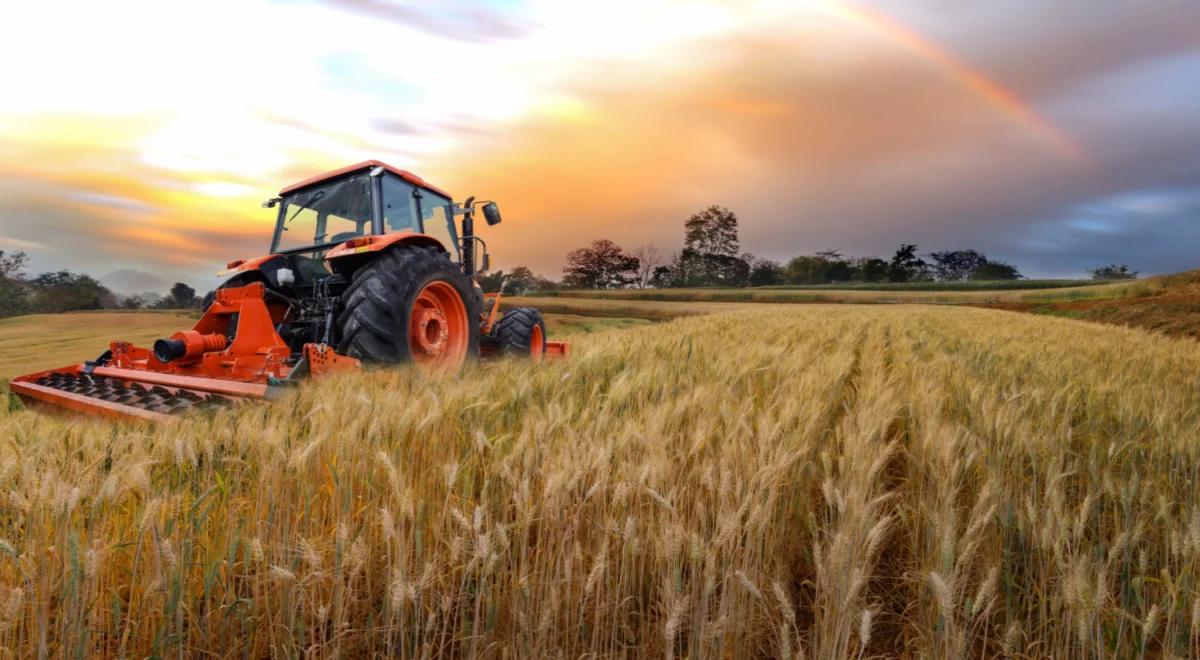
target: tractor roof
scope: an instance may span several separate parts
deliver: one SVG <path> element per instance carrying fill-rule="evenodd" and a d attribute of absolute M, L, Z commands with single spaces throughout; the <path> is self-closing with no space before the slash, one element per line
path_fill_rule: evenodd
<path fill-rule="evenodd" d="M 399 169 L 377 160 L 369 160 L 324 173 L 301 181 L 286 187 L 280 191 L 281 195 L 285 194 L 348 174 L 377 167 L 381 167 L 416 186 L 424 188 L 448 198 L 452 198 L 448 193 L 428 183 L 417 175 L 405 170 Z"/>

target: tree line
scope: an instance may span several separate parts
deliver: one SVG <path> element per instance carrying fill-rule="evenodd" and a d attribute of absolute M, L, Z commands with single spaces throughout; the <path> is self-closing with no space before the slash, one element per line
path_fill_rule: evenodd
<path fill-rule="evenodd" d="M 566 256 L 562 282 L 556 283 L 535 278 L 525 283 L 525 288 L 583 288 L 587 289 L 701 287 L 728 287 L 862 283 L 949 282 L 1015 280 L 1024 277 L 1015 265 L 990 258 L 974 249 L 942 250 L 921 254 L 916 244 L 901 244 L 890 257 L 875 256 L 853 257 L 836 250 L 826 250 L 777 261 L 740 252 L 737 216 L 727 208 L 713 205 L 691 216 L 684 224 L 683 248 L 665 260 L 654 246 L 644 246 L 628 252 L 609 239 L 595 240 L 588 246 L 570 251 Z M 1094 280 L 1133 279 L 1138 274 L 1127 266 L 1113 264 L 1090 271 Z"/>
<path fill-rule="evenodd" d="M 174 284 L 169 294 L 152 300 L 149 295 L 118 296 L 91 276 L 66 270 L 43 273 L 29 278 L 24 272 L 29 259 L 24 252 L 7 253 L 0 249 L 0 317 L 28 314 L 108 309 L 187 309 L 199 307 L 200 299 L 193 288 L 183 283 Z"/>
<path fill-rule="evenodd" d="M 521 295 L 534 290 L 701 287 L 728 287 L 936 281 L 1012 280 L 1024 277 L 1016 267 L 971 249 L 937 251 L 922 255 L 915 244 L 903 244 L 889 257 L 850 257 L 837 250 L 825 250 L 779 262 L 740 252 L 737 215 L 728 209 L 715 204 L 691 216 L 684 222 L 683 248 L 667 258 L 652 244 L 628 250 L 605 238 L 568 252 L 561 282 L 544 278 L 525 266 L 483 274 L 477 279 L 484 291 Z M 27 277 L 24 271 L 28 262 L 26 253 L 0 251 L 0 316 L 102 309 L 198 309 L 202 299 L 188 284 L 175 283 L 166 297 L 153 294 L 118 296 L 89 275 L 63 270 Z M 1138 273 L 1125 265 L 1110 264 L 1090 271 L 1094 280 L 1136 279 Z"/>

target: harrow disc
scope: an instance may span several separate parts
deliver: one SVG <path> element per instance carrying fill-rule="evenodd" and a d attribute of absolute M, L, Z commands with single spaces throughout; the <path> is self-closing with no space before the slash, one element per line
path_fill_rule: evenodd
<path fill-rule="evenodd" d="M 233 399 L 220 395 L 177 388 L 168 388 L 157 385 L 150 385 L 84 373 L 72 373 L 52 372 L 33 381 L 38 385 L 56 390 L 162 414 L 174 414 L 198 410 L 212 410 L 231 404 Z"/>

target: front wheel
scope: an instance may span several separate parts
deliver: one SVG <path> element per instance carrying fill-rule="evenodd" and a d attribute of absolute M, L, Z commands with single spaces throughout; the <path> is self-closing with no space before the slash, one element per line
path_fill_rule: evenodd
<path fill-rule="evenodd" d="M 506 311 L 497 323 L 492 335 L 492 339 L 499 353 L 507 355 L 528 356 L 537 361 L 541 359 L 544 352 L 546 331 L 543 317 L 538 309 L 530 307 L 518 307 Z"/>
<path fill-rule="evenodd" d="M 401 245 L 389 249 L 355 272 L 352 283 L 342 296 L 342 311 L 338 319 L 340 353 L 371 363 L 393 363 L 411 361 L 431 370 L 456 370 L 470 357 L 478 354 L 479 334 L 477 319 L 479 314 L 469 279 L 442 252 L 430 247 Z"/>

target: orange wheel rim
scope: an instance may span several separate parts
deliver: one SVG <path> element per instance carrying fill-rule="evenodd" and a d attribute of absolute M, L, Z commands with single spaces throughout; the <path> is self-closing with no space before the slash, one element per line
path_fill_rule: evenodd
<path fill-rule="evenodd" d="M 535 324 L 531 335 L 530 354 L 533 360 L 540 361 L 542 357 L 544 349 L 544 339 L 543 332 L 540 326 Z"/>
<path fill-rule="evenodd" d="M 430 370 L 449 370 L 461 366 L 467 356 L 469 340 L 469 328 L 465 304 L 458 292 L 449 282 L 435 281 L 424 286 L 415 299 L 409 319 L 409 339 L 410 353 L 414 362 Z"/>

